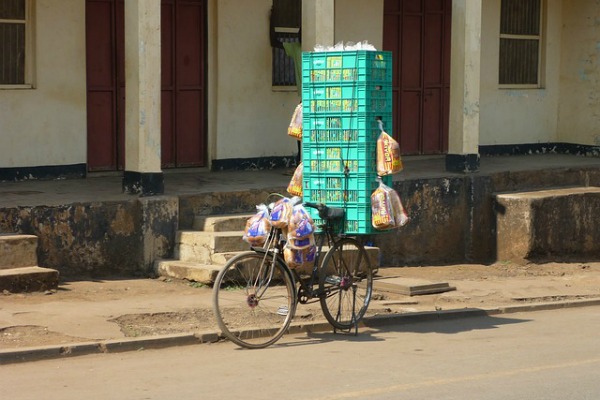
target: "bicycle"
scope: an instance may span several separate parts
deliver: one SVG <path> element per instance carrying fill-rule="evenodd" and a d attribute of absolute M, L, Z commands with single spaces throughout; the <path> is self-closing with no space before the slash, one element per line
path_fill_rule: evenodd
<path fill-rule="evenodd" d="M 371 299 L 374 272 L 364 246 L 357 238 L 338 233 L 336 227 L 344 221 L 345 212 L 343 208 L 329 207 L 321 203 L 304 203 L 305 206 L 317 209 L 323 224 L 319 226 L 321 232 L 316 234 L 316 249 L 314 265 L 308 277 L 289 267 L 282 255 L 287 238 L 281 228 L 272 228 L 263 247 L 255 247 L 230 259 L 217 275 L 213 289 L 213 310 L 220 329 L 224 336 L 241 347 L 253 349 L 264 348 L 278 341 L 289 328 L 295 315 L 297 305 L 319 301 L 324 315 L 335 331 L 341 330 L 358 332 L 358 324 L 365 314 Z"/>

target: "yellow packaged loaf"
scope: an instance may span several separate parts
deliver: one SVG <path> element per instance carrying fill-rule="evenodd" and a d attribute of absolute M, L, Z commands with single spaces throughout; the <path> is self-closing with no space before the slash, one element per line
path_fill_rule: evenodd
<path fill-rule="evenodd" d="M 288 193 L 294 196 L 302 196 L 303 192 L 302 182 L 303 178 L 303 163 L 301 162 L 297 167 L 293 175 L 287 188 Z"/>
<path fill-rule="evenodd" d="M 395 140 L 388 134 L 382 130 L 377 141 L 377 163 L 377 174 L 380 176 L 390 175 L 402 171 L 403 166 L 400 153 L 400 147 L 396 140 Z"/>
<path fill-rule="evenodd" d="M 288 129 L 288 135 L 297 139 L 298 140 L 302 140 L 302 127 L 303 119 L 302 102 L 296 106 L 296 107 L 292 116 Z"/>
<path fill-rule="evenodd" d="M 397 228 L 405 225 L 408 221 L 408 216 L 402 204 L 399 196 L 396 191 L 384 184 L 380 181 L 379 187 L 371 194 L 372 225 L 375 229 L 382 230 L 387 230 Z"/>

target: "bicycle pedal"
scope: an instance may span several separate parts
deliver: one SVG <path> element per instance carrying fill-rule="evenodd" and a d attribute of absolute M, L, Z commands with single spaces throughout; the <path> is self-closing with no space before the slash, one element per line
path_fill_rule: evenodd
<path fill-rule="evenodd" d="M 280 306 L 277 311 L 277 314 L 281 316 L 287 316 L 289 314 L 289 310 L 287 306 Z"/>

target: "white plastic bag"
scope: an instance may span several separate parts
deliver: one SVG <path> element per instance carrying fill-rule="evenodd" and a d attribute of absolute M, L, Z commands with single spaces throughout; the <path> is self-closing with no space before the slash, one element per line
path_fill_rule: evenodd
<path fill-rule="evenodd" d="M 257 213 L 248 219 L 242 239 L 253 246 L 258 246 L 264 244 L 269 234 L 271 227 L 268 217 L 269 215 L 267 206 L 263 204 L 257 206 Z"/>

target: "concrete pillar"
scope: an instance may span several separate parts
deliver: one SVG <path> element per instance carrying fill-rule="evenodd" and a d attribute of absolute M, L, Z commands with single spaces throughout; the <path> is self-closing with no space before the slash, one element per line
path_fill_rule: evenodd
<path fill-rule="evenodd" d="M 128 0 L 125 2 L 125 76 L 126 80 L 125 143 L 125 170 L 123 180 L 123 191 L 127 193 L 146 195 L 160 194 L 164 192 L 163 174 L 161 168 L 161 44 L 160 21 L 160 1 Z"/>
<path fill-rule="evenodd" d="M 451 66 L 450 97 L 449 150 L 446 159 L 446 170 L 454 172 L 476 172 L 479 168 L 479 135 L 481 39 L 482 0 L 452 0 Z"/>
<path fill-rule="evenodd" d="M 335 44 L 334 40 L 335 0 L 304 0 L 302 3 L 302 47 L 303 51 L 312 51 L 316 45 L 331 46 Z"/>

